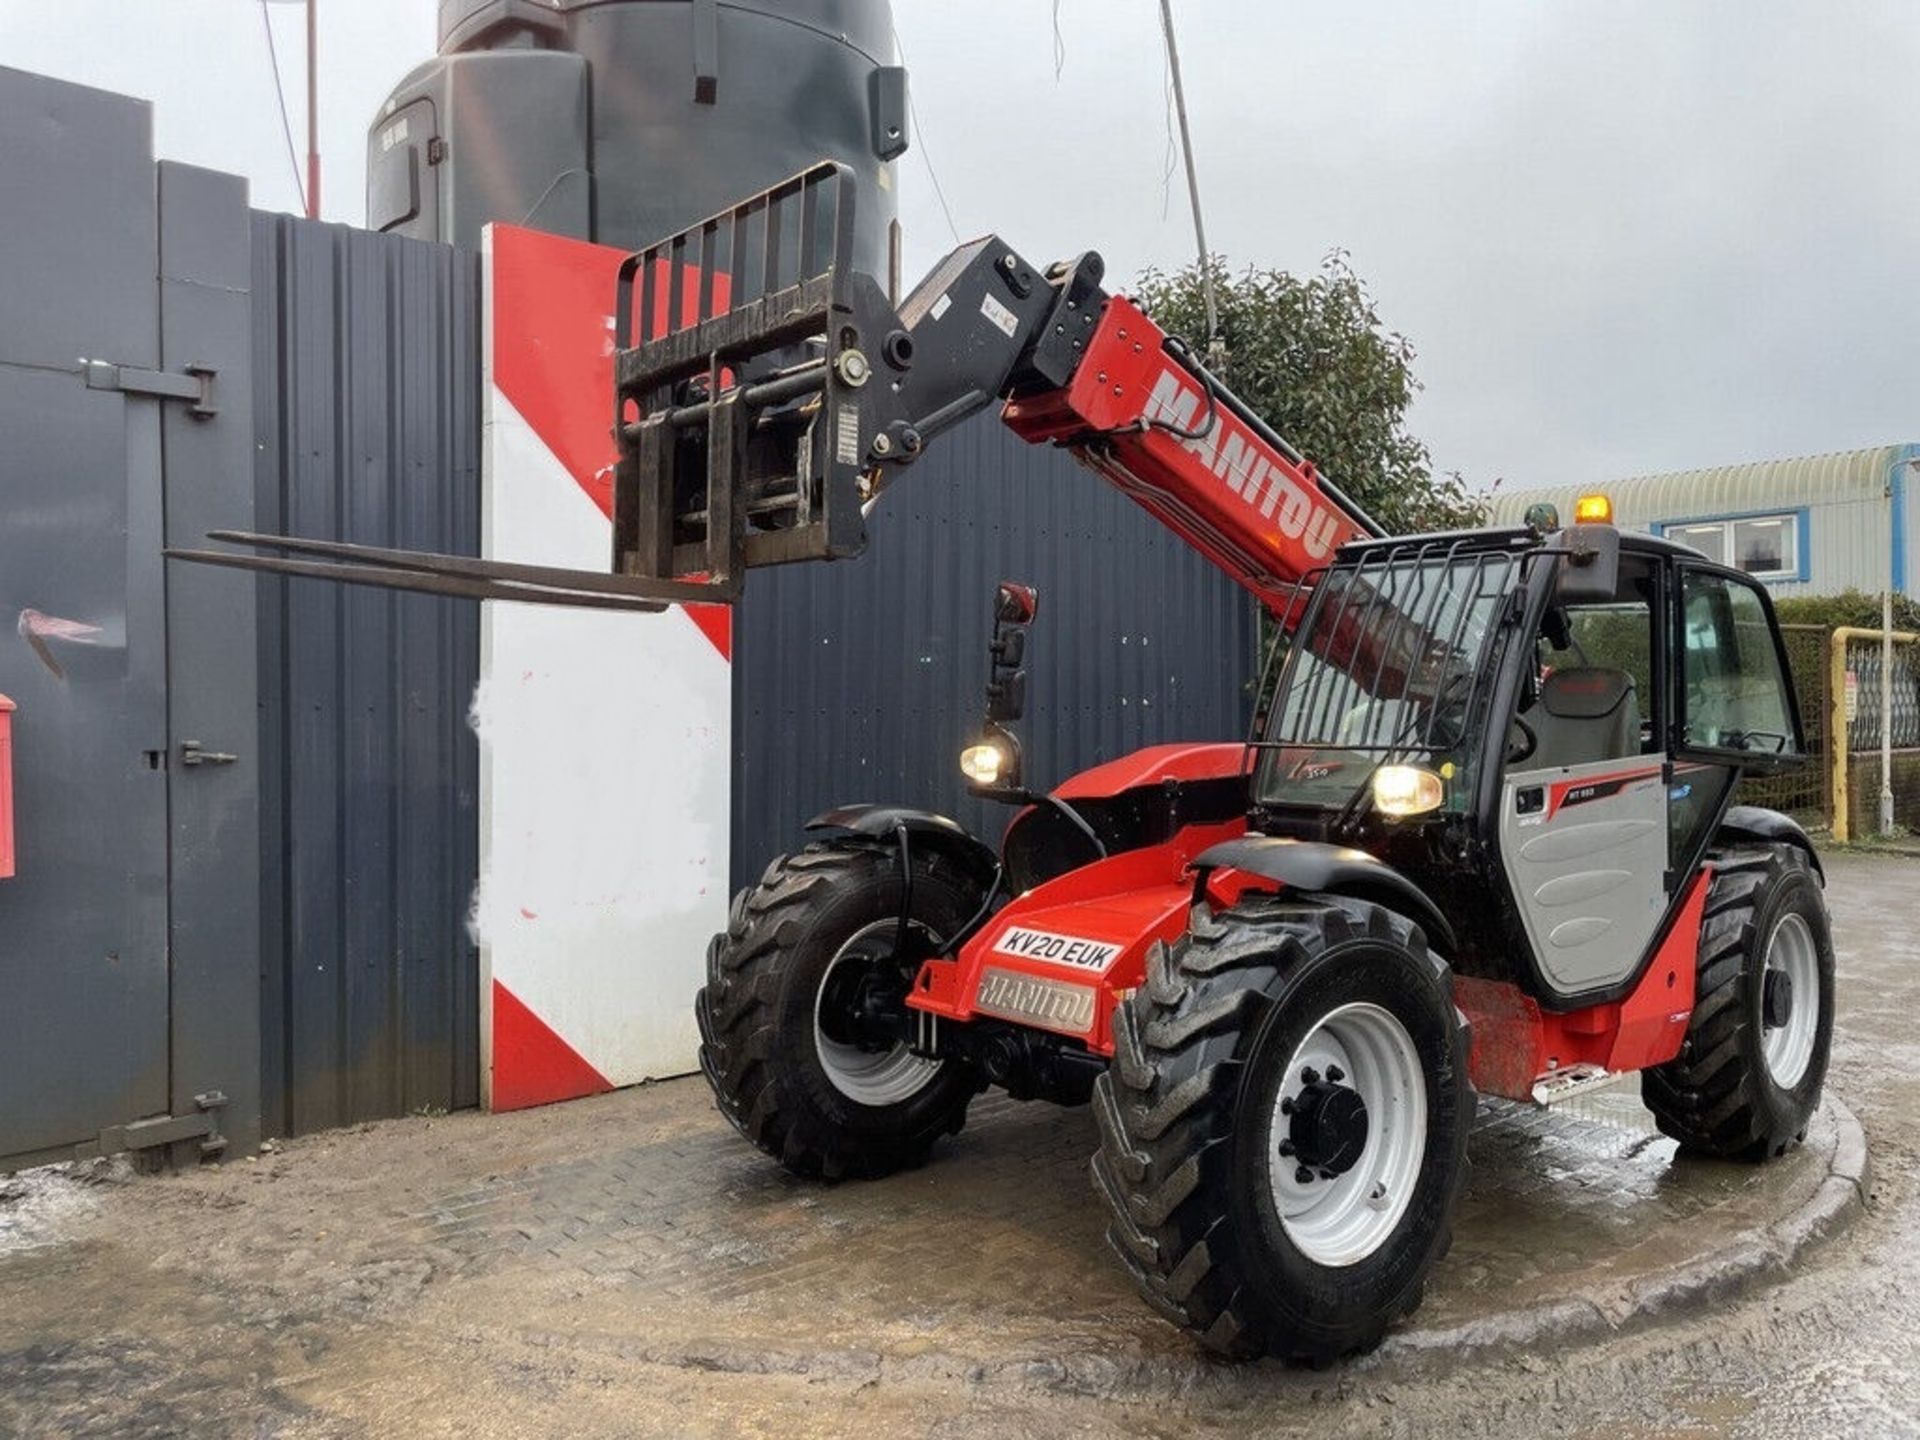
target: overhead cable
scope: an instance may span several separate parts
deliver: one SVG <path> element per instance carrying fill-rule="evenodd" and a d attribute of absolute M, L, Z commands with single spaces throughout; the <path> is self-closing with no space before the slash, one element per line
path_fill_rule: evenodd
<path fill-rule="evenodd" d="M 307 197 L 283 86 L 271 18 L 267 0 L 259 0 L 259 7 L 266 35 L 268 54 L 289 161 L 303 212 L 307 208 Z"/>

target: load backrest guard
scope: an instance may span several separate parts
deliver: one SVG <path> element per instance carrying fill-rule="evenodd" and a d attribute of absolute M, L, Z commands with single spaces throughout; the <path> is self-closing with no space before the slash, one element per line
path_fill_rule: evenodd
<path fill-rule="evenodd" d="M 863 458 L 857 392 L 874 376 L 868 334 L 892 314 L 875 282 L 850 270 L 856 197 L 852 171 L 829 161 L 631 255 L 620 270 L 616 306 L 616 432 L 620 454 L 615 476 L 613 569 L 617 574 L 663 579 L 699 574 L 717 589 L 715 598 L 732 598 L 749 565 L 856 554 L 864 540 L 858 481 Z"/>
<path fill-rule="evenodd" d="M 826 162 L 628 258 L 617 297 L 616 428 L 621 453 L 614 486 L 614 571 L 665 582 L 700 573 L 727 599 L 737 595 L 744 570 L 760 565 L 856 556 L 866 544 L 864 509 L 937 436 L 1023 387 L 1055 389 L 1072 376 L 1103 302 L 1100 258 L 1090 252 L 1042 273 L 992 235 L 956 247 L 895 309 L 875 278 L 850 268 L 856 182 L 846 166 Z"/>

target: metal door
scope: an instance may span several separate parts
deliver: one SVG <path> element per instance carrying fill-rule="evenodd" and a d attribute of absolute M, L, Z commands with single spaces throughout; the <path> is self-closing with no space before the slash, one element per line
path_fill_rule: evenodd
<path fill-rule="evenodd" d="M 174 587 L 180 625 L 170 633 L 162 547 L 167 528 L 250 521 L 219 498 L 231 480 L 250 498 L 244 186 L 153 163 L 146 104 L 19 72 L 0 72 L 0 194 L 18 198 L 0 231 L 0 687 L 13 700 L 17 875 L 0 883 L 0 1169 L 126 1148 L 220 1146 L 219 1127 L 257 1102 L 257 927 L 247 918 L 259 862 L 257 824 L 244 774 L 196 792 L 201 767 L 179 768 L 178 740 L 203 738 L 223 755 L 246 743 L 254 707 L 251 585 L 182 579 Z M 169 931 L 169 874 L 194 903 L 173 913 L 215 918 Z M 239 235 L 239 274 L 208 237 L 225 216 Z M 169 715 L 169 650 L 182 683 Z M 184 480 L 168 492 L 167 460 Z"/>

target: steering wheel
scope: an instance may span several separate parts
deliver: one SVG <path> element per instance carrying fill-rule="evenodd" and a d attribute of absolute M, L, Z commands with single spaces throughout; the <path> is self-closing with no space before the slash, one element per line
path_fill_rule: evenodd
<path fill-rule="evenodd" d="M 1519 731 L 1520 739 L 1517 744 L 1510 738 L 1506 760 L 1509 765 L 1524 761 L 1533 756 L 1538 747 L 1538 735 L 1530 724 L 1516 715 L 1511 722 L 1513 729 Z"/>

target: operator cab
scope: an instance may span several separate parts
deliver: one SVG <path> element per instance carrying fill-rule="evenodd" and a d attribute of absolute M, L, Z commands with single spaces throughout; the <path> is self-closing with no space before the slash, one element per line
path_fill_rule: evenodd
<path fill-rule="evenodd" d="M 1590 1004 L 1626 994 L 1654 949 L 1729 804 L 1738 773 L 1794 764 L 1803 749 L 1795 701 L 1766 593 L 1749 578 L 1661 538 L 1619 531 L 1589 511 L 1579 524 L 1349 544 L 1310 585 L 1253 745 L 1253 826 L 1268 834 L 1332 842 L 1375 854 L 1431 895 L 1447 894 L 1463 973 L 1503 979 L 1525 971 L 1531 992 L 1557 1007 Z M 1477 850 L 1492 863 L 1462 867 L 1459 857 Z"/>

